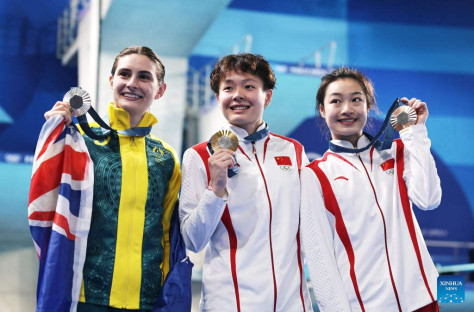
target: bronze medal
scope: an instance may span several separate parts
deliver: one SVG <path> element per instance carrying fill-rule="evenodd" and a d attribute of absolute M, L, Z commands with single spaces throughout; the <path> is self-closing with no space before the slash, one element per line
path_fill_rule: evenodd
<path fill-rule="evenodd" d="M 91 106 L 91 99 L 89 94 L 84 90 L 79 87 L 73 87 L 66 93 L 63 99 L 63 102 L 68 102 L 70 103 L 72 115 L 77 117 L 83 115 L 88 111 Z"/>
<path fill-rule="evenodd" d="M 228 130 L 220 130 L 213 135 L 210 140 L 212 149 L 216 151 L 220 149 L 227 149 L 235 152 L 238 148 L 239 145 L 237 136 L 232 131 Z"/>
<path fill-rule="evenodd" d="M 390 120 L 391 124 L 395 130 L 399 131 L 412 125 L 416 122 L 417 118 L 417 114 L 413 108 L 407 105 L 405 105 L 398 107 L 392 114 Z"/>

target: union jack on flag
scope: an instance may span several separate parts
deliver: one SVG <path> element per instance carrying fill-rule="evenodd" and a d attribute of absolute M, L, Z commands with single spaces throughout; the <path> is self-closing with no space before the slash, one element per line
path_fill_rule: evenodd
<path fill-rule="evenodd" d="M 34 158 L 28 205 L 28 216 L 30 229 L 39 260 L 39 272 L 37 290 L 37 312 L 76 311 L 82 282 L 82 271 L 85 257 L 92 210 L 93 186 L 93 164 L 83 138 L 75 126 L 65 126 L 62 116 L 56 116 L 51 118 L 44 124 L 39 136 Z"/>

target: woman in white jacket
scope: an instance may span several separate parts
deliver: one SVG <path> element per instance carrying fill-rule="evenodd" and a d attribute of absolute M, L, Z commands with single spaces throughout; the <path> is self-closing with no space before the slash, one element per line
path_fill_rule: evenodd
<path fill-rule="evenodd" d="M 246 53 L 225 56 L 216 64 L 211 74 L 211 87 L 215 93 L 219 107 L 228 123 L 223 130 L 234 132 L 238 140 L 238 149 L 234 152 L 224 148 L 211 151 L 206 141 L 187 149 L 183 157 L 183 180 L 179 205 L 182 236 L 188 249 L 197 252 L 204 249 L 205 253 L 202 281 L 203 285 L 200 306 L 201 311 L 238 312 L 250 311 L 301 312 L 313 310 L 304 274 L 301 254 L 299 228 L 300 190 L 299 169 L 309 162 L 300 143 L 292 139 L 270 132 L 268 126 L 263 120 L 264 109 L 270 104 L 276 80 L 271 66 L 262 56 Z M 238 167 L 238 173 L 229 174 L 228 168 Z"/>
<path fill-rule="evenodd" d="M 301 223 L 302 239 L 314 292 L 320 309 L 324 311 L 440 311 L 436 299 L 437 272 L 427 249 L 420 229 L 412 209 L 412 203 L 424 210 L 434 209 L 439 205 L 441 198 L 440 182 L 432 155 L 425 125 L 428 114 L 426 103 L 414 98 L 410 100 L 403 98 L 403 102 L 416 111 L 416 123 L 400 131 L 400 139 L 394 140 L 390 148 L 380 151 L 373 146 L 363 152 L 355 153 L 329 150 L 319 159 L 302 169 L 301 176 Z M 341 67 L 322 78 L 322 82 L 317 94 L 317 106 L 330 131 L 333 146 L 357 149 L 367 146 L 371 139 L 363 132 L 369 110 L 375 107 L 374 87 L 369 79 L 357 70 Z"/>

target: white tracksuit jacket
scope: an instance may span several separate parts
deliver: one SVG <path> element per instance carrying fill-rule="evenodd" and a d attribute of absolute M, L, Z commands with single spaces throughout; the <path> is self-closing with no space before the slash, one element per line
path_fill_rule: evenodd
<path fill-rule="evenodd" d="M 414 125 L 400 132 L 401 138 L 394 141 L 391 149 L 380 152 L 373 148 L 359 154 L 326 152 L 324 156 L 302 169 L 301 176 L 302 195 L 301 210 L 301 234 L 312 284 L 318 305 L 322 311 L 412 311 L 431 303 L 437 299 L 437 271 L 428 252 L 420 229 L 412 209 L 412 203 L 424 210 L 434 209 L 440 204 L 441 196 L 440 180 L 430 150 L 430 143 L 425 125 Z M 358 142 L 358 148 L 366 146 L 370 141 L 363 135 Z M 331 141 L 338 145 L 352 148 L 351 143 L 344 141 Z"/>
<path fill-rule="evenodd" d="M 230 125 L 225 128 L 232 130 L 239 138 L 239 148 L 235 154 L 239 167 L 239 172 L 228 180 L 227 189 L 229 195 L 227 203 L 207 189 L 209 177 L 207 162 L 209 155 L 205 142 L 188 149 L 184 154 L 182 168 L 182 187 L 179 206 L 182 234 L 188 249 L 197 252 L 206 247 L 202 281 L 203 285 L 200 307 L 202 311 L 279 311 L 283 312 L 312 311 L 311 301 L 304 276 L 299 235 L 300 183 L 298 170 L 309 162 L 300 143 L 271 133 L 253 144 L 242 139 L 247 136 L 246 130 Z"/>

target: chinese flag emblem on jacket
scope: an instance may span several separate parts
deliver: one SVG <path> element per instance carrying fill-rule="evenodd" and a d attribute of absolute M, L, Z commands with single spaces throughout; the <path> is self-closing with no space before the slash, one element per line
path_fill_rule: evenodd
<path fill-rule="evenodd" d="M 277 156 L 275 158 L 277 165 L 282 166 L 292 166 L 292 164 L 291 159 L 287 156 Z"/>

